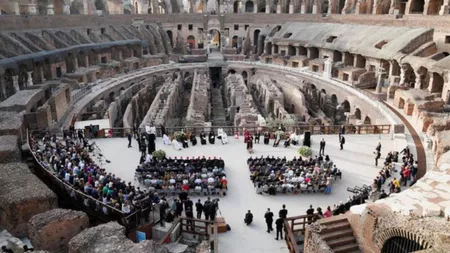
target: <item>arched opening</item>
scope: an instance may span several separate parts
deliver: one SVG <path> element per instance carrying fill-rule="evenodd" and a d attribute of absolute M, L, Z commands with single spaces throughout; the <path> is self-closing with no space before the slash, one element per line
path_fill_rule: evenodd
<path fill-rule="evenodd" d="M 272 53 L 272 44 L 271 42 L 267 42 L 265 45 L 265 50 L 268 55 L 271 55 Z"/>
<path fill-rule="evenodd" d="M 115 93 L 114 92 L 110 92 L 109 97 L 109 103 L 113 102 L 115 97 Z"/>
<path fill-rule="evenodd" d="M 77 56 L 77 60 L 79 68 L 80 67 L 87 67 L 87 65 L 86 54 L 82 51 L 80 51 Z"/>
<path fill-rule="evenodd" d="M 121 59 L 120 54 L 120 50 L 116 47 L 112 47 L 111 50 L 111 59 L 114 60 L 119 61 L 121 60 L 120 57 Z"/>
<path fill-rule="evenodd" d="M 392 63 L 392 73 L 391 71 L 392 76 L 400 76 L 400 67 L 399 63 L 395 60 L 393 60 Z"/>
<path fill-rule="evenodd" d="M 350 104 L 347 100 L 343 100 L 345 101 L 341 103 L 342 109 L 344 112 L 350 112 L 351 110 Z"/>
<path fill-rule="evenodd" d="M 288 55 L 291 56 L 295 56 L 296 54 L 296 48 L 294 46 L 290 45 L 288 47 Z"/>
<path fill-rule="evenodd" d="M 239 13 L 240 5 L 240 1 L 235 1 L 233 4 L 233 13 Z"/>
<path fill-rule="evenodd" d="M 353 54 L 349 53 L 350 52 L 345 52 L 344 55 L 344 64 L 348 66 L 353 66 L 354 62 L 354 58 Z"/>
<path fill-rule="evenodd" d="M 68 53 L 65 57 L 66 71 L 66 73 L 74 73 L 75 71 L 75 58 L 73 54 L 72 53 Z"/>
<path fill-rule="evenodd" d="M 89 61 L 89 65 L 97 65 L 98 63 L 98 58 L 96 52 L 94 50 L 90 50 L 88 54 Z"/>
<path fill-rule="evenodd" d="M 303 55 L 306 56 L 307 55 L 307 51 L 306 47 L 302 46 L 299 46 L 299 55 Z"/>
<path fill-rule="evenodd" d="M 121 48 L 122 54 L 123 59 L 126 59 L 132 57 L 131 52 L 131 50 L 126 46 L 125 46 Z"/>
<path fill-rule="evenodd" d="M 395 236 L 390 238 L 384 243 L 381 251 L 382 253 L 403 252 L 416 252 L 414 251 L 424 250 L 425 248 L 416 241 L 408 238 L 399 236 Z"/>
<path fill-rule="evenodd" d="M 149 14 L 153 14 L 153 10 L 151 6 L 149 6 L 147 12 Z"/>
<path fill-rule="evenodd" d="M 289 7 L 291 3 L 291 1 L 290 0 L 286 0 L 285 8 L 284 13 L 289 13 Z"/>
<path fill-rule="evenodd" d="M 416 77 L 415 73 L 410 64 L 406 63 L 404 64 L 402 64 L 402 69 L 404 73 L 404 78 L 403 83 L 407 85 L 408 87 L 413 88 L 415 87 L 415 83 Z"/>
<path fill-rule="evenodd" d="M 364 120 L 364 124 L 366 125 L 370 125 L 371 124 L 371 120 L 369 116 L 366 116 Z"/>
<path fill-rule="evenodd" d="M 242 74 L 243 79 L 245 83 L 246 85 L 247 83 L 247 81 L 248 75 L 246 71 L 243 71 Z"/>
<path fill-rule="evenodd" d="M 278 45 L 274 44 L 273 45 L 273 54 L 278 54 L 279 53 L 279 49 Z"/>
<path fill-rule="evenodd" d="M 32 75 L 34 85 L 35 84 L 42 84 L 44 82 L 43 71 L 43 67 L 41 62 L 35 62 L 34 65 L 34 69 Z"/>
<path fill-rule="evenodd" d="M 412 1 L 410 7 L 410 13 L 413 14 L 422 14 L 424 12 L 424 8 L 425 0 L 410 0 Z"/>
<path fill-rule="evenodd" d="M 173 34 L 171 30 L 167 30 L 166 32 L 169 38 L 170 45 L 173 47 Z"/>
<path fill-rule="evenodd" d="M 360 120 L 361 120 L 361 112 L 359 108 L 356 108 L 355 113 L 354 112 L 355 119 Z"/>
<path fill-rule="evenodd" d="M 355 67 L 360 68 L 365 68 L 366 66 L 366 58 L 361 55 L 356 55 L 356 58 Z"/>
<path fill-rule="evenodd" d="M 432 73 L 432 81 L 430 91 L 432 93 L 441 93 L 443 89 L 444 82 L 443 78 L 440 74 L 436 73 Z"/>
<path fill-rule="evenodd" d="M 233 36 L 232 39 L 232 48 L 237 48 L 238 46 L 238 36 Z"/>
<path fill-rule="evenodd" d="M 4 82 L 5 88 L 6 97 L 9 97 L 15 94 L 16 90 L 14 86 L 14 81 L 13 77 L 17 75 L 16 74 L 13 70 L 9 69 L 8 68 L 5 72 L 4 76 L 5 84 Z"/>
<path fill-rule="evenodd" d="M 187 43 L 189 48 L 191 49 L 195 49 L 196 45 L 195 37 L 193 35 L 189 35 L 187 38 Z"/>
<path fill-rule="evenodd" d="M 229 69 L 228 72 L 228 74 L 236 74 L 236 71 L 233 69 Z"/>
<path fill-rule="evenodd" d="M 253 40 L 253 44 L 256 46 L 258 45 L 258 39 L 260 31 L 259 29 L 256 29 L 254 32 Z"/>
<path fill-rule="evenodd" d="M 342 53 L 339 51 L 335 50 L 333 53 L 333 62 L 341 62 L 342 60 Z"/>
<path fill-rule="evenodd" d="M 346 0 L 339 0 L 339 6 L 338 13 L 336 14 L 341 14 L 345 6 L 345 4 Z"/>
<path fill-rule="evenodd" d="M 103 2 L 103 0 L 96 0 L 95 3 L 96 10 L 99 11 L 105 12 L 105 6 Z"/>
<path fill-rule="evenodd" d="M 254 11 L 254 5 L 253 1 L 247 1 L 245 5 L 245 12 L 248 13 L 253 13 Z"/>
<path fill-rule="evenodd" d="M 211 29 L 208 36 L 210 41 L 211 48 L 218 47 L 216 48 L 220 49 L 222 45 L 221 42 L 221 33 L 216 29 Z"/>
<path fill-rule="evenodd" d="M 319 57 L 319 52 L 318 48 L 314 47 L 310 47 L 312 48 L 308 48 L 309 52 L 309 57 L 307 58 L 311 59 L 315 59 Z"/>

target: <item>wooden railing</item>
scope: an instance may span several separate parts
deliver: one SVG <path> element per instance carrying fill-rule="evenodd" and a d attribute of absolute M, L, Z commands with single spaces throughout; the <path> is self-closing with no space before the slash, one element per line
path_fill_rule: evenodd
<path fill-rule="evenodd" d="M 302 252 L 297 244 L 297 238 L 296 236 L 300 233 L 304 236 L 305 229 L 307 224 L 310 224 L 316 220 L 316 215 L 302 215 L 300 216 L 289 217 L 284 220 L 285 239 L 290 253 L 298 253 Z"/>
<path fill-rule="evenodd" d="M 197 235 L 206 237 L 210 241 L 211 251 L 209 252 L 218 253 L 218 239 L 217 235 L 218 233 L 217 228 L 217 224 L 216 222 L 200 219 L 184 217 L 179 217 L 173 222 L 171 227 L 161 239 L 158 243 L 161 245 L 165 244 L 167 240 L 170 236 L 172 232 L 176 229 L 179 224 L 180 226 L 180 232 L 185 233 Z"/>
<path fill-rule="evenodd" d="M 228 136 L 234 136 L 237 132 L 241 137 L 244 133 L 244 131 L 248 131 L 253 134 L 258 131 L 262 134 L 268 132 L 272 134 L 278 130 L 278 127 L 246 127 L 224 126 L 212 126 L 210 127 L 198 126 L 192 127 L 166 127 L 165 129 L 166 133 L 171 134 L 178 131 L 184 130 L 198 136 L 203 132 L 207 134 L 212 130 L 217 134 L 217 129 L 222 128 L 224 132 L 226 132 Z M 291 132 L 295 132 L 300 135 L 308 131 L 312 134 L 321 135 L 339 134 L 339 131 L 341 126 L 337 125 L 315 126 L 311 125 L 297 125 L 295 126 L 286 127 L 286 131 Z M 345 130 L 345 135 L 354 134 L 389 134 L 391 131 L 391 125 L 386 124 L 384 125 L 346 125 Z M 97 137 L 102 137 L 109 136 L 110 129 L 113 135 L 109 137 L 125 137 L 127 133 L 133 130 L 129 128 L 107 128 L 100 131 L 97 135 Z M 162 137 L 162 132 L 160 127 L 156 127 L 156 134 L 158 137 Z M 142 132 L 146 130 L 143 129 L 138 129 Z M 88 136 L 87 130 L 84 136 Z"/>

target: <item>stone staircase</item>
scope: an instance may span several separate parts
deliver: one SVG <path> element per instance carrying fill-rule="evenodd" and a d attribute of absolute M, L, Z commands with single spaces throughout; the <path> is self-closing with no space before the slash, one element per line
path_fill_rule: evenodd
<path fill-rule="evenodd" d="M 221 92 L 220 88 L 212 88 L 211 91 L 211 107 L 212 105 L 211 112 L 211 121 L 213 126 L 223 126 L 227 125 L 226 118 L 226 112 L 224 106 Z"/>
<path fill-rule="evenodd" d="M 323 239 L 335 253 L 361 253 L 362 251 L 360 250 L 355 237 L 354 237 L 352 228 L 346 217 L 336 217 L 336 219 L 324 220 L 319 224 L 324 228 L 319 233 Z"/>

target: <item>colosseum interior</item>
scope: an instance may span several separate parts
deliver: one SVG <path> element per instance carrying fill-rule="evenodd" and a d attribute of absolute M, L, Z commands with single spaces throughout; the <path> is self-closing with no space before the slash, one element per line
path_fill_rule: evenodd
<path fill-rule="evenodd" d="M 4 252 L 24 252 L 24 246 L 32 247 L 38 252 L 102 253 L 121 252 L 218 252 L 233 253 L 256 252 L 325 253 L 365 252 L 372 253 L 423 252 L 450 253 L 450 109 L 450 0 L 217 0 L 1 0 L 0 5 L 0 246 L 5 246 Z M 199 156 L 212 150 L 218 156 L 223 154 L 230 192 L 221 198 L 221 208 L 232 230 L 221 231 L 223 220 L 210 221 L 180 217 L 164 228 L 159 225 L 161 203 L 132 214 L 87 195 L 86 188 L 74 186 L 56 171 L 49 172 L 42 148 L 43 136 L 63 136 L 69 128 L 100 125 L 94 139 L 103 150 L 120 150 L 116 153 L 132 169 L 138 164 L 137 160 L 127 160 L 126 137 L 134 130 L 156 127 L 157 148 L 161 149 L 164 130 L 172 134 L 176 131 L 207 132 L 225 129 L 230 140 L 229 145 L 188 148 L 190 153 L 169 153 L 181 156 Z M 334 153 L 332 159 L 360 159 L 357 154 L 371 159 L 370 177 L 375 178 L 379 170 L 372 166 L 372 154 L 379 139 L 383 140 L 382 161 L 390 150 L 401 151 L 406 143 L 415 159 L 416 174 L 407 185 L 383 198 L 374 186 L 360 203 L 348 206 L 348 211 L 328 218 L 305 213 L 311 199 L 319 199 L 323 209 L 347 200 L 346 188 L 372 184 L 372 179 L 360 181 L 343 167 L 342 185 L 346 177 L 352 177 L 352 185 L 335 186 L 332 195 L 293 196 L 259 196 L 244 172 L 245 180 L 234 176 L 233 157 L 246 162 L 250 155 L 226 156 L 244 137 L 244 132 L 270 131 L 282 125 L 299 135 L 311 134 L 313 155 L 318 155 L 318 144 L 323 137 L 327 140 L 327 151 L 341 138 L 341 128 L 346 127 L 347 144 L 362 153 Z M 290 212 L 282 222 L 285 239 L 276 242 L 265 230 L 264 214 L 267 207 L 256 203 L 262 198 L 273 203 L 274 221 L 278 219 L 278 210 L 285 201 Z M 256 221 L 247 228 L 242 222 L 243 213 L 235 213 L 229 205 L 246 211 L 253 204 Z M 255 155 L 285 156 L 282 146 L 262 154 L 259 142 L 255 146 Z M 392 161 L 392 173 L 403 178 L 397 171 L 404 163 Z M 65 163 L 71 171 L 72 162 L 83 169 L 75 155 Z M 113 158 L 104 165 L 108 169 L 118 165 Z M 59 153 L 59 147 L 54 146 L 48 152 Z M 189 221 L 197 224 L 189 231 Z"/>

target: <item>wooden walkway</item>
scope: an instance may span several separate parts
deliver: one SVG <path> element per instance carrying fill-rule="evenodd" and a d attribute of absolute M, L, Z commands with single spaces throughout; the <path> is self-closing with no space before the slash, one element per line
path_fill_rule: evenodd
<path fill-rule="evenodd" d="M 424 176 L 427 170 L 426 166 L 426 156 L 424 148 L 421 140 L 418 134 L 406 118 L 390 105 L 385 102 L 383 103 L 401 119 L 403 123 L 408 129 L 413 139 L 416 149 L 417 155 L 414 160 L 418 162 L 418 166 L 417 179 L 419 179 L 423 176 Z"/>

